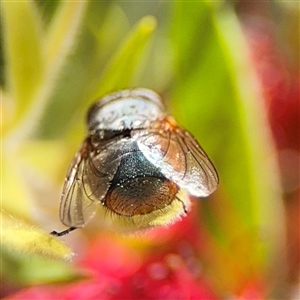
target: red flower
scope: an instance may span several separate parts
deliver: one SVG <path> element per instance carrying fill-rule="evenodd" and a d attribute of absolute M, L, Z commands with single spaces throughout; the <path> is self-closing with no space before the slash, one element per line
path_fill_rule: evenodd
<path fill-rule="evenodd" d="M 48 285 L 33 287 L 7 298 L 11 300 L 16 299 L 62 299 L 67 300 L 112 299 L 217 299 L 207 283 L 197 256 L 197 249 L 200 236 L 199 231 L 195 232 L 193 212 L 190 216 L 168 228 L 155 230 L 142 238 L 126 238 L 118 237 L 112 234 L 108 235 L 103 234 L 92 237 L 87 250 L 76 263 L 80 268 L 88 271 L 92 275 L 87 279 L 65 285 Z M 183 234 L 190 231 L 190 235 Z"/>

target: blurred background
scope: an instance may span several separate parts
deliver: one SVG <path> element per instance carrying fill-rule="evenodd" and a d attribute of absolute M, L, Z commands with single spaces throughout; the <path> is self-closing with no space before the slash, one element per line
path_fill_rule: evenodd
<path fill-rule="evenodd" d="M 1 298 L 10 299 L 299 299 L 299 28 L 299 3 L 282 1 L 252 2 L 245 1 L 195 2 L 155 1 L 151 2 L 113 1 L 70 2 L 58 1 L 25 1 L 3 1 L 1 5 L 1 183 Z M 159 228 L 137 236 L 121 236 L 99 227 L 96 219 L 85 227 L 59 239 L 50 236 L 49 231 L 65 229 L 59 220 L 59 199 L 67 168 L 85 136 L 85 115 L 88 108 L 96 99 L 110 92 L 133 87 L 150 88 L 161 94 L 171 114 L 196 137 L 214 163 L 220 177 L 220 187 L 209 199 L 192 199 L 193 207 L 189 215 L 181 221 L 167 228 Z"/>

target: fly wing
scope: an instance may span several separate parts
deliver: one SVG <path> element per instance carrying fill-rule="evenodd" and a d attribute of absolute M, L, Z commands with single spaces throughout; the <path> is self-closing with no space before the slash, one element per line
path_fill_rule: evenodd
<path fill-rule="evenodd" d="M 191 194 L 197 197 L 205 197 L 212 193 L 218 186 L 218 175 L 212 163 L 204 151 L 194 138 L 186 131 L 177 126 L 163 126 L 159 129 L 142 130 L 136 131 L 134 135 L 140 149 L 148 160 L 158 167 L 165 176 L 177 184 L 181 188 L 186 190 Z"/>
<path fill-rule="evenodd" d="M 61 198 L 60 213 L 60 218 L 63 223 L 70 227 L 82 227 L 94 216 L 98 205 L 102 202 L 110 186 L 110 182 L 113 178 L 118 168 L 122 155 L 122 150 L 127 142 L 124 140 L 120 140 L 116 142 L 99 143 L 96 147 L 91 145 L 88 138 L 75 156 L 69 168 L 66 178 Z"/>
<path fill-rule="evenodd" d="M 77 153 L 74 158 L 69 168 L 65 181 L 61 198 L 60 211 L 60 218 L 62 222 L 67 226 L 72 227 L 81 227 L 85 225 L 94 215 L 96 211 L 96 203 L 86 192 L 84 185 L 85 170 L 88 162 L 87 151 L 87 142 L 85 141 L 81 149 Z"/>
<path fill-rule="evenodd" d="M 123 150 L 126 144 L 126 140 L 118 140 L 116 141 L 102 142 L 97 145 L 93 151 L 90 151 L 83 170 L 83 183 L 84 191 L 86 196 L 93 201 L 101 202 L 104 198 L 110 186 L 110 183 L 118 169 L 123 154 Z"/>

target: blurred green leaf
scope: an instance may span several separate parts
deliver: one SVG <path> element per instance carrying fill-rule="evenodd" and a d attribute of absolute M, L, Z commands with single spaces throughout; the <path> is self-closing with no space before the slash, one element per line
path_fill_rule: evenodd
<path fill-rule="evenodd" d="M 156 26 L 156 21 L 152 16 L 147 16 L 141 19 L 122 41 L 117 50 L 113 50 L 113 45 L 116 46 L 117 41 L 113 38 L 107 46 L 106 41 L 112 33 L 108 28 L 115 28 L 115 23 L 112 27 L 112 20 L 118 20 L 119 28 L 126 27 L 126 21 L 122 12 L 118 7 L 113 6 L 108 12 L 107 21 L 96 26 L 94 22 L 88 21 L 89 27 L 87 30 L 86 43 L 91 43 L 89 47 L 85 46 L 73 58 L 80 61 L 72 66 L 76 68 L 69 71 L 74 75 L 73 81 L 68 81 L 62 89 L 71 91 L 67 95 L 59 93 L 47 113 L 44 124 L 45 127 L 41 129 L 41 135 L 46 136 L 50 136 L 55 133 L 57 138 L 57 132 L 64 134 L 67 129 L 72 129 L 71 135 L 75 134 L 78 140 L 78 132 L 83 132 L 84 120 L 83 112 L 85 113 L 90 104 L 98 98 L 108 92 L 128 87 L 134 79 L 138 71 L 140 71 L 147 44 L 152 36 Z M 72 122 L 68 122 L 68 126 L 66 126 L 65 113 L 74 115 Z M 110 54 L 108 62 L 103 65 L 103 59 L 107 58 L 108 50 L 115 53 Z M 121 33 L 120 29 L 115 29 L 116 37 L 121 38 Z M 54 112 L 56 115 L 56 121 L 53 125 L 52 118 Z M 76 72 L 77 68 L 85 73 Z M 83 58 L 87 60 L 83 66 Z"/>
<path fill-rule="evenodd" d="M 37 10 L 32 1 L 25 1 L 20 2 L 12 1 L 6 1 L 2 2 L 1 6 L 3 10 L 3 14 L 4 22 L 3 21 L 4 46 L 6 65 L 5 69 L 6 75 L 7 88 L 9 95 L 9 100 L 13 101 L 14 109 L 14 113 L 6 117 L 4 125 L 10 128 L 13 123 L 22 118 L 27 111 L 32 105 L 38 89 L 44 78 L 45 74 L 45 59 L 43 51 L 43 40 L 42 24 Z"/>
<path fill-rule="evenodd" d="M 59 135 L 64 136 L 70 129 L 78 135 L 78 129 L 83 132 L 84 120 L 84 114 L 87 107 L 94 99 L 89 100 L 99 82 L 103 69 L 107 62 L 126 34 L 129 28 L 127 18 L 121 8 L 114 4 L 109 5 L 104 2 L 89 2 L 78 45 L 67 59 L 66 63 L 55 86 L 42 122 L 38 129 L 38 136 L 45 138 L 57 138 Z M 66 122 L 66 116 L 71 116 L 73 117 Z M 53 115 L 55 115 L 55 122 L 53 122 Z"/>
<path fill-rule="evenodd" d="M 15 217 L 20 217 L 27 220 L 31 220 L 32 216 L 31 217 L 32 196 L 25 181 L 22 173 L 20 169 L 19 162 L 15 159 L 14 155 L 9 155 L 3 152 L 1 165 L 2 171 L 2 176 L 1 178 L 3 185 L 1 196 L 1 208 L 10 213 L 13 213 Z"/>
<path fill-rule="evenodd" d="M 14 215 L 30 220 L 33 194 L 31 190 L 27 185 L 28 172 L 23 170 L 22 153 L 18 153 L 18 147 L 21 139 L 32 131 L 45 106 L 56 76 L 65 58 L 72 47 L 84 8 L 85 4 L 64 3 L 54 21 L 53 29 L 50 28 L 49 39 L 42 38 L 38 12 L 31 2 L 26 1 L 19 3 L 9 1 L 4 3 L 4 24 L 6 35 L 6 44 L 8 78 L 10 83 L 4 101 L 5 115 L 9 115 L 11 128 L 6 133 L 6 138 L 3 144 L 3 167 L 5 171 L 3 175 L 4 186 L 2 195 L 3 199 L 2 205 L 5 210 Z M 74 22 L 65 22 L 66 15 L 71 18 L 77 18 Z M 40 57 L 44 57 L 46 51 L 49 65 Z M 39 152 L 33 151 L 34 155 L 38 156 Z M 44 42 L 49 50 L 45 51 Z M 22 23 L 28 18 L 28 22 Z"/>
<path fill-rule="evenodd" d="M 232 289 L 237 279 L 244 280 L 252 276 L 258 276 L 262 269 L 264 255 L 271 257 L 279 250 L 283 235 L 279 227 L 282 220 L 279 175 L 274 158 L 275 151 L 267 121 L 267 117 L 257 80 L 250 62 L 241 28 L 234 12 L 220 5 L 208 3 L 177 3 L 172 26 L 172 34 L 177 55 L 176 66 L 178 72 L 171 98 L 175 114 L 180 122 L 186 126 L 203 144 L 214 161 L 220 176 L 220 188 L 210 200 L 202 203 L 203 211 L 202 217 L 215 237 L 216 241 L 211 237 L 212 248 L 217 252 L 208 254 L 214 282 L 220 276 L 222 284 Z M 235 271 L 237 265 L 241 266 L 240 273 Z M 198 37 L 198 41 L 194 41 L 193 34 Z M 245 244 L 245 247 L 232 246 Z M 182 26 L 187 26 L 183 33 Z M 231 282 L 226 282 L 226 277 Z"/>
<path fill-rule="evenodd" d="M 243 221 L 248 222 L 247 217 L 252 211 L 251 217 L 254 223 L 264 236 L 271 233 L 275 243 L 279 242 L 276 237 L 281 236 L 280 228 L 274 229 L 274 220 L 283 220 L 278 213 L 282 208 L 282 200 L 280 192 L 281 188 L 278 166 L 276 160 L 276 151 L 268 121 L 267 113 L 259 82 L 253 67 L 243 34 L 237 18 L 233 12 L 224 10 L 214 20 L 221 46 L 228 69 L 228 73 L 232 83 L 234 96 L 232 106 L 235 105 L 236 119 L 236 126 L 239 126 L 241 132 L 236 137 L 230 136 L 233 140 L 232 147 L 239 151 L 235 159 L 235 164 L 236 170 L 235 174 L 242 174 L 241 162 L 247 160 L 247 168 L 244 172 L 250 174 L 239 177 L 234 175 L 232 168 L 227 167 L 226 170 L 229 174 L 223 179 L 235 205 L 241 213 Z M 250 190 L 249 196 L 249 207 L 241 201 Z M 249 186 L 247 191 L 244 187 Z M 241 145 L 245 148 L 243 152 Z M 228 149 L 228 152 L 233 150 Z"/>
<path fill-rule="evenodd" d="M 8 278 L 16 283 L 24 285 L 31 284 L 36 284 L 76 279 L 80 274 L 63 261 L 70 261 L 73 255 L 70 249 L 57 239 L 39 229 L 34 227 L 14 218 L 3 212 L 2 211 L 1 216 L 2 225 L 1 234 L 1 277 Z"/>
<path fill-rule="evenodd" d="M 48 233 L 46 233 L 39 229 L 33 227 L 13 218 L 3 213 L 2 212 L 1 217 L 3 226 L 2 229 L 2 241 L 5 246 L 9 248 L 13 249 L 19 253 L 39 255 L 43 257 L 47 257 L 53 259 L 71 260 L 73 255 L 70 249 Z"/>
<path fill-rule="evenodd" d="M 25 286 L 61 282 L 67 282 L 82 278 L 85 275 L 71 266 L 70 264 L 59 261 L 47 259 L 44 257 L 33 255 L 28 255 L 18 251 L 12 252 L 10 247 L 2 246 L 1 257 L 0 259 L 2 267 L 0 272 L 1 278 L 11 285 L 14 284 L 20 287 Z"/>
<path fill-rule="evenodd" d="M 121 46 L 108 63 L 106 67 L 102 78 L 92 97 L 94 99 L 109 92 L 128 87 L 134 76 L 138 68 L 138 66 L 146 45 L 153 32 L 156 27 L 156 21 L 154 17 L 150 16 L 147 16 L 142 18 L 131 32 L 126 38 Z"/>
<path fill-rule="evenodd" d="M 52 181 L 57 182 L 61 186 L 65 176 L 66 171 L 68 167 L 69 163 L 73 156 L 73 152 L 70 152 L 71 144 L 67 142 L 59 140 L 32 140 L 34 141 L 29 141 L 23 144 L 18 153 L 19 156 L 22 161 L 22 167 L 27 169 L 32 170 L 37 173 L 39 177 L 44 176 Z M 78 147 L 77 143 L 75 146 Z"/>
<path fill-rule="evenodd" d="M 56 13 L 59 6 L 62 1 L 60 0 L 45 1 L 43 0 L 35 0 L 35 1 L 41 12 L 42 18 L 46 26 L 48 26 L 48 25 L 55 14 Z"/>
<path fill-rule="evenodd" d="M 83 18 L 87 3 L 88 2 L 62 2 L 61 6 L 52 21 L 47 31 L 45 43 L 45 48 L 46 66 L 49 78 L 50 81 L 52 76 L 55 76 L 73 47 L 79 32 L 80 25 Z"/>
<path fill-rule="evenodd" d="M 4 20 L 5 36 L 5 42 L 7 57 L 7 69 L 9 86 L 14 87 L 8 89 L 6 100 L 11 101 L 15 104 L 15 113 L 10 116 L 10 122 L 6 121 L 4 125 L 10 124 L 10 140 L 14 140 L 15 144 L 34 130 L 37 122 L 43 113 L 48 100 L 52 92 L 61 68 L 64 64 L 69 54 L 72 50 L 77 39 L 78 33 L 84 14 L 87 2 L 65 2 L 61 4 L 56 14 L 48 28 L 47 35 L 43 30 L 39 14 L 33 2 L 24 1 L 19 5 L 15 2 L 5 2 L 5 16 Z M 28 22 L 24 20 L 24 16 L 28 18 Z"/>

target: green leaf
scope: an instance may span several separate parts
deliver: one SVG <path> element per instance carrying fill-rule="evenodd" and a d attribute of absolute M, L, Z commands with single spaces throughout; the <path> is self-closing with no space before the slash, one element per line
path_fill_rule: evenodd
<path fill-rule="evenodd" d="M 122 11 L 113 6 L 106 17 L 101 27 L 91 24 L 84 37 L 85 41 L 81 49 L 73 58 L 75 62 L 69 72 L 68 81 L 58 92 L 53 103 L 50 107 L 45 119 L 45 124 L 41 134 L 46 136 L 50 136 L 64 133 L 66 129 L 72 129 L 72 133 L 78 137 L 78 131 L 83 132 L 84 119 L 84 115 L 88 107 L 99 97 L 109 92 L 130 86 L 134 80 L 137 73 L 141 70 L 147 45 L 156 27 L 156 21 L 152 16 L 147 16 L 141 19 L 136 25 L 127 35 L 121 43 L 114 38 L 106 45 L 109 28 L 113 29 L 112 23 L 117 18 L 119 27 L 126 27 L 126 23 Z M 74 122 L 68 122 L 68 128 L 66 124 L 65 114 L 74 115 Z M 114 29 L 116 37 L 121 38 L 120 29 Z M 54 125 L 51 119 L 54 113 L 56 116 L 56 122 Z M 109 61 L 103 67 L 103 61 L 106 57 Z M 115 51 L 112 46 L 120 43 Z M 107 58 L 108 51 L 114 52 Z M 69 78 L 73 78 L 72 82 Z"/>
<path fill-rule="evenodd" d="M 6 29 L 6 49 L 8 65 L 8 77 L 9 81 L 14 88 L 8 91 L 8 98 L 15 103 L 16 113 L 10 124 L 10 138 L 15 144 L 35 130 L 36 124 L 43 113 L 50 96 L 53 92 L 58 76 L 77 40 L 78 34 L 85 11 L 87 2 L 63 2 L 49 25 L 47 34 L 43 32 L 39 21 L 40 17 L 34 6 L 34 2 L 5 2 L 5 20 L 4 24 Z M 24 16 L 31 20 L 29 21 L 24 20 Z"/>
<path fill-rule="evenodd" d="M 26 255 L 38 255 L 45 258 L 65 260 L 71 260 L 73 254 L 70 249 L 48 233 L 46 233 L 40 229 L 34 227 L 12 217 L 3 212 L 1 213 L 2 225 L 1 240 L 4 246 L 18 253 L 22 253 Z"/>
<path fill-rule="evenodd" d="M 238 146 L 233 144 L 231 146 L 238 149 L 239 153 L 236 159 L 236 172 L 241 171 L 240 161 L 247 160 L 247 169 L 243 172 L 248 174 L 249 182 L 244 182 L 237 176 L 235 185 L 226 175 L 227 186 L 235 205 L 242 213 L 243 220 L 247 220 L 248 210 L 244 209 L 240 202 L 245 196 L 245 191 L 243 186 L 248 185 L 250 193 L 248 197 L 252 207 L 253 213 L 253 219 L 256 224 L 261 226 L 262 234 L 267 234 L 274 231 L 274 219 L 283 220 L 278 213 L 282 208 L 282 199 L 280 193 L 281 186 L 279 176 L 279 171 L 275 156 L 276 151 L 268 121 L 267 113 L 259 83 L 254 70 L 243 34 L 237 18 L 231 11 L 224 11 L 224 13 L 219 15 L 215 20 L 216 31 L 221 44 L 225 62 L 227 63 L 229 75 L 232 82 L 235 103 L 236 119 L 235 123 L 240 126 L 241 133 L 235 138 L 241 143 Z M 280 231 L 278 227 L 274 233 L 277 232 L 273 237 L 280 236 Z M 245 151 L 241 151 L 240 145 L 243 145 Z M 244 139 L 238 140 L 239 136 Z M 227 170 L 227 172 L 232 172 L 232 170 Z"/>
<path fill-rule="evenodd" d="M 64 141 L 58 140 L 32 140 L 22 144 L 18 153 L 19 158 L 22 162 L 23 169 L 30 170 L 32 179 L 33 182 L 39 180 L 43 176 L 45 179 L 58 184 L 61 186 L 64 180 L 65 174 L 68 168 L 69 163 L 72 158 L 72 147 L 75 153 L 77 149 L 78 145 L 74 145 L 70 143 Z M 43 186 L 45 187 L 45 183 Z"/>
<path fill-rule="evenodd" d="M 251 64 L 244 37 L 237 19 L 233 11 L 212 3 L 192 3 L 186 4 L 178 3 L 174 14 L 175 26 L 172 32 L 177 53 L 176 67 L 179 71 L 171 98 L 175 115 L 198 139 L 215 164 L 220 176 L 220 188 L 211 198 L 202 203 L 202 217 L 213 236 L 208 237 L 207 246 L 207 258 L 212 269 L 212 280 L 224 285 L 223 288 L 233 290 L 238 279 L 245 280 L 261 275 L 265 270 L 264 265 L 271 262 L 272 257 L 280 252 L 283 236 L 280 226 L 283 222 L 278 169 L 275 160 L 275 151 L 258 82 Z M 240 273 L 235 270 L 236 266 L 240 266 Z M 183 35 L 182 28 L 187 23 Z M 232 245 L 245 245 L 239 247 Z M 265 260 L 265 254 L 269 259 Z"/>
<path fill-rule="evenodd" d="M 28 255 L 14 251 L 2 245 L 0 262 L 2 267 L 0 273 L 2 282 L 9 282 L 9 285 L 15 284 L 19 288 L 24 286 L 63 282 L 67 282 L 79 279 L 85 276 L 82 271 L 78 271 L 67 263 L 61 261 L 46 259 L 44 257 L 33 255 Z"/>
<path fill-rule="evenodd" d="M 118 48 L 120 42 L 127 33 L 129 28 L 127 18 L 122 10 L 119 6 L 102 2 L 89 2 L 86 12 L 78 45 L 67 59 L 59 78 L 56 83 L 46 111 L 42 121 L 38 129 L 38 134 L 44 138 L 57 138 L 58 135 L 64 136 L 70 128 L 79 136 L 77 129 L 81 124 L 81 131 L 83 131 L 84 119 L 84 115 L 87 105 L 91 104 L 88 100 L 98 84 L 102 74 L 104 67 L 114 51 Z M 73 116 L 74 119 L 66 121 L 66 116 Z M 53 115 L 57 116 L 53 123 Z"/>
<path fill-rule="evenodd" d="M 74 46 L 74 44 L 79 33 L 78 33 L 85 11 L 88 2 L 79 1 L 81 2 L 62 2 L 61 6 L 55 16 L 51 23 L 46 36 L 45 47 L 46 66 L 49 78 L 54 77 L 58 75 L 58 71 L 62 66 L 71 50 Z"/>
<path fill-rule="evenodd" d="M 2 176 L 1 181 L 2 181 L 1 200 L 1 208 L 17 217 L 20 217 L 27 220 L 31 220 L 32 218 L 31 212 L 32 202 L 32 195 L 26 183 L 22 173 L 20 169 L 20 161 L 16 159 L 16 157 L 6 152 L 3 152 L 2 160 L 1 165 Z"/>
<path fill-rule="evenodd" d="M 94 99 L 107 93 L 119 89 L 126 88 L 131 83 L 138 68 L 140 60 L 146 46 L 156 27 L 156 21 L 154 17 L 150 16 L 147 16 L 142 18 L 125 39 L 121 46 L 110 60 L 105 68 L 104 74 L 98 86 L 93 94 L 92 99 Z"/>
<path fill-rule="evenodd" d="M 56 238 L 38 228 L 34 227 L 14 218 L 3 212 L 2 211 L 1 216 L 2 225 L 1 228 L 1 278 L 22 285 L 47 283 L 52 282 L 72 280 L 82 276 L 67 263 L 72 259 L 73 254 L 69 248 Z"/>
<path fill-rule="evenodd" d="M 33 1 L 3 1 L 1 5 L 3 12 L 3 20 L 4 50 L 6 62 L 6 73 L 7 91 L 14 106 L 14 114 L 9 116 L 9 120 L 5 120 L 4 125 L 10 127 L 18 119 L 22 118 L 32 104 L 33 100 L 38 88 L 44 79 L 45 71 L 43 47 L 43 41 L 42 26 L 39 14 L 35 7 Z"/>

